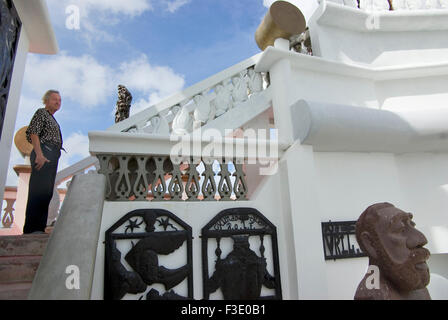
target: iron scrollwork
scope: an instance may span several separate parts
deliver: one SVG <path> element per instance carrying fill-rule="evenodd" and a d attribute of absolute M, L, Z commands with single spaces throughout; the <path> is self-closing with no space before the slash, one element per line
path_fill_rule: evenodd
<path fill-rule="evenodd" d="M 204 299 L 210 299 L 210 295 L 220 289 L 225 300 L 282 299 L 276 228 L 268 219 L 255 209 L 251 208 L 235 208 L 222 211 L 202 229 L 202 255 L 204 287 Z M 216 262 L 213 274 L 209 278 L 209 263 L 208 254 L 209 244 L 215 243 L 215 250 Z M 222 259 L 224 244 L 228 245 L 230 240 L 233 247 L 226 257 Z M 258 247 L 258 255 L 251 247 L 251 243 Z M 266 248 L 265 242 L 270 242 L 271 246 Z"/>
<path fill-rule="evenodd" d="M 355 229 L 356 221 L 350 221 L 334 222 L 331 221 L 327 222 L 322 222 L 322 232 L 324 251 L 325 260 L 332 260 L 350 258 L 365 257 L 366 255 L 362 252 L 357 243 L 355 235 Z"/>
<path fill-rule="evenodd" d="M 4 120 L 5 116 L 11 79 L 16 53 L 21 26 L 21 21 L 13 4 L 12 0 L 0 0 L 0 69 L 0 139 L 1 139 Z"/>
<path fill-rule="evenodd" d="M 192 232 L 191 227 L 169 211 L 158 209 L 139 209 L 131 212 L 119 220 L 106 232 L 105 247 L 105 263 L 104 296 L 106 300 L 118 300 L 123 298 L 128 294 L 138 295 L 139 299 L 154 300 L 189 299 L 193 299 L 192 246 Z M 160 260 L 172 255 L 177 255 L 172 261 L 178 264 L 179 257 L 187 257 L 185 264 L 179 267 L 169 268 L 162 266 Z M 180 295 L 179 290 L 185 291 L 186 295 Z M 164 288 L 165 292 L 161 292 Z"/>

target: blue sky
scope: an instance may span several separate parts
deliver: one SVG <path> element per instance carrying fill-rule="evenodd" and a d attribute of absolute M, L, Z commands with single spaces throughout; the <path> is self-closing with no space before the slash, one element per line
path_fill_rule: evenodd
<path fill-rule="evenodd" d="M 124 84 L 133 95 L 131 115 L 163 99 L 260 52 L 254 40 L 255 31 L 273 0 L 46 0 L 60 52 L 56 55 L 29 54 L 26 67 L 15 131 L 28 124 L 36 109 L 42 107 L 40 98 L 47 89 L 55 89 L 61 92 L 62 106 L 55 116 L 61 126 L 65 147 L 69 153 L 61 155 L 59 170 L 64 168 L 88 156 L 88 131 L 103 130 L 114 124 L 114 116 L 118 84 Z M 11 167 L 24 161 L 13 145 L 11 153 L 7 185 L 17 185 L 17 178 Z M 317 4 L 317 0 L 290 0 L 302 9 L 307 19 Z M 80 12 L 79 29 L 67 28 L 67 21 L 72 22 L 73 12 L 67 9 L 72 5 Z"/>

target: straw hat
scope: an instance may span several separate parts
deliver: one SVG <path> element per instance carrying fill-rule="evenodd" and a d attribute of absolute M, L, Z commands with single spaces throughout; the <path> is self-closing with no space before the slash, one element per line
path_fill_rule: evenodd
<path fill-rule="evenodd" d="M 33 146 L 27 140 L 26 135 L 26 131 L 28 127 L 29 126 L 24 126 L 16 132 L 14 139 L 14 142 L 17 148 L 23 157 L 27 156 L 31 156 L 30 155 L 33 149 Z"/>

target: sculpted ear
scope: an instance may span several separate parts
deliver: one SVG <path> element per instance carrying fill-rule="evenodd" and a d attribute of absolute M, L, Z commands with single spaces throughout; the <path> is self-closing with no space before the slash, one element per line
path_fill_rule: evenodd
<path fill-rule="evenodd" d="M 361 241 L 366 252 L 365 253 L 371 258 L 375 260 L 376 260 L 378 256 L 372 239 L 368 231 L 365 231 L 360 234 Z"/>

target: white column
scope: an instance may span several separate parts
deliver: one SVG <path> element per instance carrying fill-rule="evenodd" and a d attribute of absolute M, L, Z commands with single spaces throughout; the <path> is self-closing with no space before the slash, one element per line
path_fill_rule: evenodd
<path fill-rule="evenodd" d="M 20 34 L 19 42 L 17 48 L 11 81 L 8 98 L 0 143 L 0 199 L 3 199 L 4 188 L 6 183 L 7 173 L 14 132 L 17 114 L 19 106 L 20 96 L 26 61 L 28 51 L 29 43 L 24 27 L 22 27 Z"/>
<path fill-rule="evenodd" d="M 293 102 L 291 98 L 291 91 L 292 89 L 290 85 L 292 83 L 291 76 L 292 71 L 290 61 L 285 58 L 276 62 L 269 71 L 272 90 L 273 108 L 276 128 L 278 128 L 279 140 L 280 143 L 293 144 L 293 135 L 290 108 Z M 285 39 L 275 39 L 275 47 L 281 50 L 289 51 L 289 41 Z"/>
<path fill-rule="evenodd" d="M 319 204 L 320 200 L 318 196 L 316 181 L 316 174 L 312 147 L 308 146 L 303 146 L 297 141 L 287 152 L 284 158 L 287 170 L 287 181 L 282 189 L 282 193 L 286 193 L 286 200 L 289 195 L 290 213 L 291 216 L 289 220 L 291 224 L 296 265 L 298 299 L 304 300 L 324 299 L 328 299 L 328 288 L 326 270 L 326 263 L 324 257 L 321 226 L 321 210 Z"/>
<path fill-rule="evenodd" d="M 28 197 L 29 183 L 30 178 L 31 174 L 31 165 L 26 164 L 24 165 L 18 165 L 14 166 L 14 170 L 15 170 L 18 176 L 16 199 L 14 215 L 14 222 L 17 227 L 20 231 L 22 233 L 25 220 L 26 209 Z"/>

